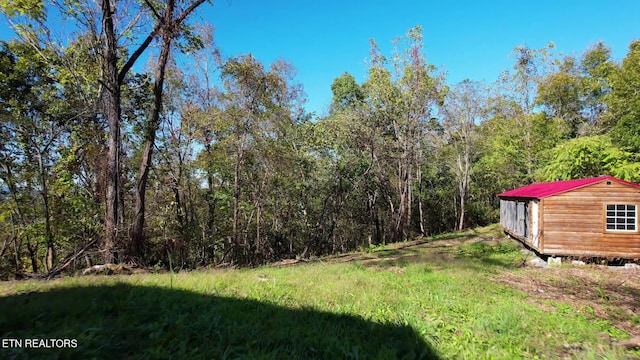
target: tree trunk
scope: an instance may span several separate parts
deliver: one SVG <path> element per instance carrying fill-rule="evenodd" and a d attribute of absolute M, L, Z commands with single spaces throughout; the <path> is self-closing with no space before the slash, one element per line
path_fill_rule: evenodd
<path fill-rule="evenodd" d="M 45 262 L 45 271 L 49 271 L 53 266 L 55 259 L 55 252 L 53 236 L 50 223 L 50 213 L 48 199 L 48 189 L 44 165 L 43 153 L 36 147 L 38 157 L 39 173 L 40 180 L 42 188 L 41 193 L 43 200 L 43 209 L 45 225 L 45 229 L 46 249 L 47 247 Z"/>
<path fill-rule="evenodd" d="M 261 243 L 260 234 L 260 230 L 261 206 L 259 198 L 256 204 L 256 241 L 255 239 L 256 252 L 259 256 L 261 250 L 260 247 L 260 241 Z"/>
<path fill-rule="evenodd" d="M 463 231 L 464 227 L 465 213 L 465 200 L 464 195 L 461 194 L 460 203 L 460 214 L 458 230 L 459 232 Z"/>
<path fill-rule="evenodd" d="M 134 213 L 135 218 L 133 227 L 130 251 L 130 255 L 138 257 L 142 255 L 145 244 L 144 224 L 145 222 L 145 197 L 149 171 L 152 163 L 153 151 L 155 144 L 156 133 L 159 127 L 161 113 L 163 104 L 162 101 L 163 87 L 172 40 L 172 36 L 167 29 L 162 38 L 162 43 L 161 52 L 156 67 L 156 71 L 153 91 L 154 97 L 154 104 L 151 116 L 145 129 L 145 138 L 136 191 L 136 196 Z M 175 0 L 169 0 L 164 16 L 164 20 L 165 24 L 169 24 L 173 19 L 173 13 L 175 6 Z"/>
<path fill-rule="evenodd" d="M 36 241 L 32 248 L 32 246 L 31 242 L 27 237 L 26 241 L 27 249 L 29 253 L 30 258 L 32 267 L 32 271 L 34 274 L 38 272 L 37 254 L 38 246 L 37 242 Z"/>
<path fill-rule="evenodd" d="M 21 264 L 20 249 L 18 249 L 22 246 L 19 246 L 17 241 L 18 239 L 16 235 L 15 234 L 13 238 L 14 250 L 14 263 L 16 272 L 18 272 L 21 268 Z"/>
<path fill-rule="evenodd" d="M 459 220 L 458 231 L 462 231 L 464 229 L 464 225 L 466 209 L 465 207 L 466 203 L 466 197 L 470 187 L 470 174 L 471 168 L 470 157 L 471 149 L 469 143 L 465 143 L 465 147 L 464 152 L 462 156 L 463 158 L 458 157 L 459 181 L 460 205 L 460 216 Z"/>
<path fill-rule="evenodd" d="M 405 184 L 407 195 L 406 218 L 405 227 L 408 237 L 411 237 L 413 232 L 412 229 L 412 217 L 413 195 L 413 164 L 409 164 L 407 171 L 408 177 Z"/>
<path fill-rule="evenodd" d="M 101 0 L 101 5 L 103 18 L 102 23 L 106 44 L 103 67 L 103 81 L 106 88 L 103 95 L 104 114 L 109 124 L 109 130 L 106 189 L 105 228 L 105 236 L 102 249 L 105 263 L 109 264 L 114 262 L 114 249 L 118 233 L 117 221 L 119 217 L 120 175 L 120 118 L 121 113 L 120 104 L 120 83 L 118 79 L 117 54 L 117 41 L 114 26 L 114 20 L 112 16 L 115 11 L 111 9 L 111 0 Z"/>
<path fill-rule="evenodd" d="M 422 204 L 422 171 L 420 165 L 418 164 L 417 176 L 418 186 L 418 199 L 419 217 L 420 229 L 422 236 L 426 236 L 424 225 L 423 207 Z"/>
<path fill-rule="evenodd" d="M 215 222 L 215 201 L 214 196 L 215 196 L 213 188 L 213 176 L 209 173 L 207 177 L 207 200 L 208 210 L 207 214 L 206 227 L 208 234 L 208 239 L 211 240 L 214 232 Z"/>
<path fill-rule="evenodd" d="M 2 167 L 7 177 L 2 178 L 9 190 L 9 194 L 13 201 L 15 206 L 15 210 L 18 216 L 21 225 L 26 227 L 27 223 L 19 201 L 17 195 L 17 189 L 13 177 L 11 169 L 7 164 L 2 164 Z M 15 226 L 16 222 L 13 218 L 13 214 L 11 214 L 13 227 L 12 230 L 14 242 L 14 250 L 16 271 L 20 271 L 21 267 L 20 245 L 18 243 L 18 235 Z"/>
<path fill-rule="evenodd" d="M 207 214 L 205 231 L 206 233 L 203 237 L 203 254 L 205 254 L 202 259 L 204 259 L 208 256 L 208 252 L 204 250 L 207 247 L 206 244 L 211 244 L 214 238 L 215 224 L 215 211 L 216 203 L 214 190 L 214 186 L 213 175 L 211 172 L 211 165 L 207 169 L 207 194 L 206 198 L 207 206 Z M 207 157 L 208 161 L 211 161 L 210 146 L 208 142 L 205 148 L 207 152 Z M 213 257 L 215 260 L 215 249 L 214 251 Z"/>
<path fill-rule="evenodd" d="M 238 151 L 235 163 L 234 176 L 234 197 L 233 208 L 232 231 L 232 238 L 234 250 L 234 255 L 236 262 L 239 257 L 239 249 L 238 228 L 239 206 L 240 188 L 239 181 L 240 163 L 242 154 L 241 150 L 241 146 L 239 142 L 238 147 Z"/>

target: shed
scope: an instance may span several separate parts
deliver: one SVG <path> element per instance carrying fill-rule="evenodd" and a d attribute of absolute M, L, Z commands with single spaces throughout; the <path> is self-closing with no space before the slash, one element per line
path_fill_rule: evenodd
<path fill-rule="evenodd" d="M 624 181 L 611 176 L 602 176 L 594 178 L 537 183 L 498 194 L 500 201 L 500 224 L 508 234 L 524 243 L 541 254 L 557 256 L 640 259 L 640 233 L 638 229 L 638 208 L 640 204 L 640 184 Z"/>

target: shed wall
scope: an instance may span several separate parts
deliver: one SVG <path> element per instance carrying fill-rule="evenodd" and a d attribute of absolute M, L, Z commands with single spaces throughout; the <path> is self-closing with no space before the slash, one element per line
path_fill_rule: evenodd
<path fill-rule="evenodd" d="M 501 225 L 508 233 L 532 246 L 531 239 L 531 229 L 532 225 L 530 221 L 531 213 L 531 201 L 527 200 L 520 200 L 500 199 L 500 209 L 501 213 L 500 220 Z"/>
<path fill-rule="evenodd" d="M 603 182 L 543 199 L 542 204 L 542 225 L 544 240 L 544 253 L 550 255 L 607 257 L 640 258 L 640 234 L 637 229 L 633 232 L 617 232 L 607 231 L 605 227 L 605 209 L 607 204 L 636 204 L 636 216 L 640 215 L 640 189 L 615 182 Z"/>

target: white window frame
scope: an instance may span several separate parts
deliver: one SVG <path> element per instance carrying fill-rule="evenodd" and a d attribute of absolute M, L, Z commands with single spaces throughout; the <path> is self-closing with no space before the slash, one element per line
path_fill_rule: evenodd
<path fill-rule="evenodd" d="M 638 232 L 638 204 L 620 203 L 607 203 L 604 208 L 605 214 L 605 231 L 610 232 L 633 233 Z M 618 226 L 624 226 L 624 229 L 619 229 Z M 609 226 L 614 226 L 614 229 L 610 229 Z M 628 229 L 631 225 L 634 229 Z M 633 219 L 633 222 L 629 222 L 630 219 Z M 629 215 L 632 211 L 634 215 Z M 613 223 L 608 221 L 613 220 Z"/>

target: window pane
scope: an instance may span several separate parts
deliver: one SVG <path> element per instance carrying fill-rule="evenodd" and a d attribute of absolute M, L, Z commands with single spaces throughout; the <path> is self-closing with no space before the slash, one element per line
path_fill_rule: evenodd
<path fill-rule="evenodd" d="M 606 215 L 605 219 L 606 223 L 606 230 L 627 231 L 636 231 L 637 227 L 637 205 L 627 204 L 606 204 Z"/>

